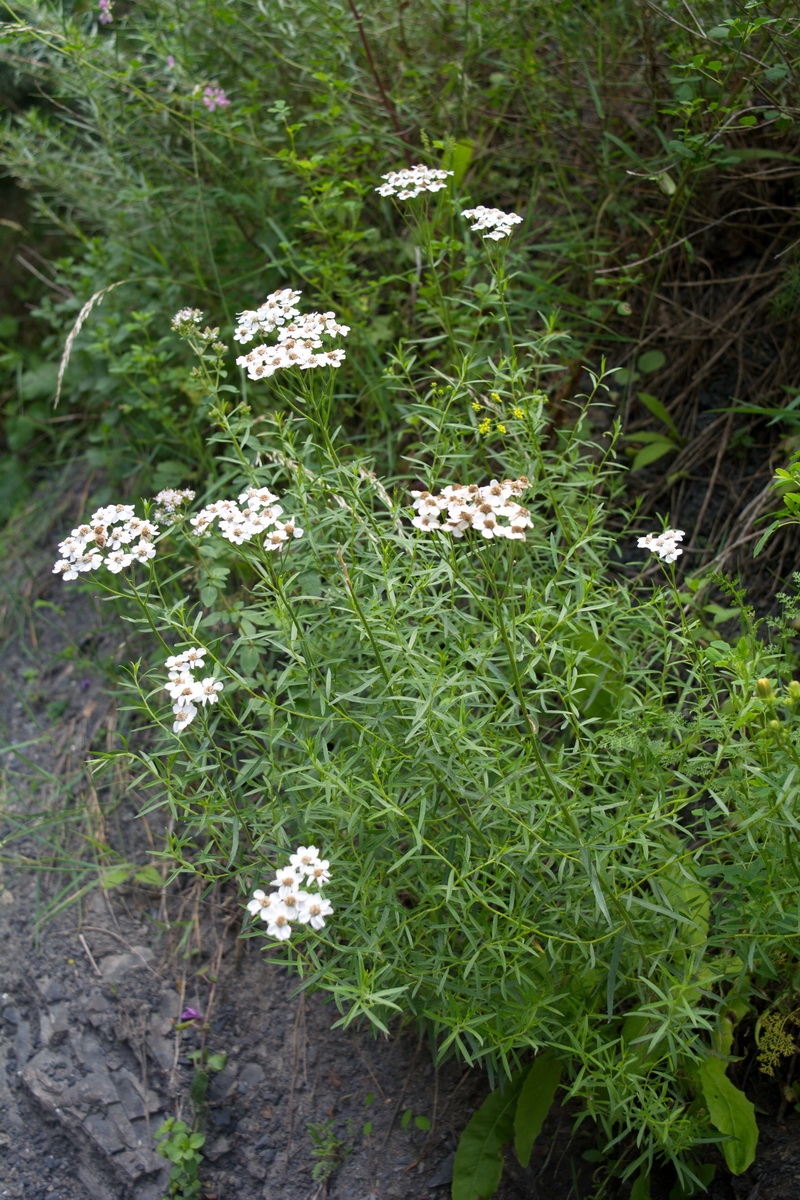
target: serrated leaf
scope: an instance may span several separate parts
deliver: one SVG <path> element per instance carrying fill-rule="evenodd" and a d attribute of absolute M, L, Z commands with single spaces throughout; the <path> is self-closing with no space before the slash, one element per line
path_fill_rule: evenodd
<path fill-rule="evenodd" d="M 514 1117 L 525 1072 L 517 1072 L 505 1088 L 493 1091 L 473 1115 L 462 1134 L 455 1154 L 451 1195 L 452 1200 L 486 1200 L 494 1194 L 501 1180 L 503 1162 L 501 1150 L 514 1134 Z"/>
<path fill-rule="evenodd" d="M 535 1141 L 541 1131 L 545 1119 L 551 1107 L 560 1082 L 562 1065 L 549 1050 L 536 1058 L 528 1071 L 519 1095 L 514 1121 L 515 1152 L 522 1167 L 528 1166 Z"/>
<path fill-rule="evenodd" d="M 727 1165 L 733 1174 L 739 1175 L 753 1163 L 758 1139 L 758 1131 L 753 1103 L 726 1076 L 726 1064 L 722 1059 L 709 1058 L 698 1067 L 696 1077 L 712 1123 L 726 1138 L 721 1147 Z"/>

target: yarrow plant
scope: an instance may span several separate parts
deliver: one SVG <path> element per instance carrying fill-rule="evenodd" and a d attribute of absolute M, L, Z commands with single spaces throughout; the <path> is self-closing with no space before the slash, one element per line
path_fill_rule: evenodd
<path fill-rule="evenodd" d="M 283 514 L 282 506 L 276 503 L 277 497 L 267 488 L 250 487 L 238 495 L 238 504 L 232 500 L 219 500 L 204 507 L 190 519 L 190 523 L 198 537 L 210 535 L 215 521 L 221 536 L 234 545 L 240 545 L 263 533 L 263 547 L 269 551 L 281 550 L 290 540 L 302 538 L 304 530 L 298 526 L 294 516 L 285 521 L 278 520 Z"/>
<path fill-rule="evenodd" d="M 479 231 L 485 239 L 500 240 L 510 236 L 514 225 L 521 223 L 523 218 L 514 213 L 506 213 L 498 209 L 478 206 L 476 208 L 462 211 L 462 216 L 476 222 L 469 227 L 474 231 Z"/>
<path fill-rule="evenodd" d="M 511 498 L 520 496 L 529 485 L 527 477 L 523 476 L 516 480 L 491 481 L 488 485 L 448 485 L 438 495 L 425 491 L 412 491 L 413 505 L 417 512 L 411 523 L 417 528 L 425 531 L 436 530 L 461 538 L 470 528 L 486 539 L 497 538 L 526 541 L 525 531 L 533 526 L 528 510 Z"/>
<path fill-rule="evenodd" d="M 731 1054 L 715 1033 L 733 998 L 749 995 L 754 965 L 786 954 L 796 890 L 786 839 L 798 762 L 794 733 L 783 733 L 800 709 L 792 691 L 762 687 L 777 655 L 761 646 L 750 618 L 735 645 L 708 639 L 676 593 L 608 568 L 616 523 L 604 524 L 608 495 L 615 495 L 613 445 L 584 434 L 604 384 L 597 376 L 583 415 L 551 437 L 543 362 L 552 364 L 554 322 L 520 349 L 498 256 L 491 265 L 501 289 L 508 355 L 464 335 L 459 321 L 445 320 L 446 290 L 434 282 L 448 342 L 426 328 L 411 353 L 399 347 L 392 364 L 409 422 L 392 460 L 397 496 L 418 478 L 477 480 L 412 491 L 409 521 L 369 460 L 340 445 L 333 374 L 277 381 L 274 417 L 230 406 L 231 385 L 205 375 L 221 452 L 210 495 L 226 494 L 185 519 L 182 489 L 167 489 L 159 503 L 171 542 L 183 535 L 200 566 L 161 582 L 161 555 L 146 590 L 120 579 L 143 613 L 141 624 L 171 645 L 193 643 L 214 628 L 216 674 L 205 669 L 203 648 L 190 648 L 167 662 L 175 734 L 201 716 L 203 732 L 176 770 L 175 750 L 141 757 L 148 783 L 184 826 L 168 851 L 185 869 L 256 881 L 267 878 L 264 846 L 314 833 L 337 863 L 337 887 L 359 903 L 336 904 L 336 945 L 324 937 L 290 940 L 294 930 L 323 930 L 334 909 L 324 892 L 331 870 L 317 846 L 302 846 L 246 904 L 254 928 L 285 947 L 283 961 L 334 996 L 345 1024 L 362 1016 L 386 1034 L 390 1014 L 407 1014 L 428 1027 L 440 1053 L 485 1065 L 494 1078 L 532 1079 L 517 1095 L 565 1093 L 589 1106 L 608 1148 L 643 1194 L 657 1161 L 671 1162 L 686 1195 L 701 1173 L 693 1148 L 714 1139 L 712 1105 Z M 255 380 L 287 366 L 318 366 L 323 339 L 348 333 L 331 312 L 300 314 L 300 292 L 286 287 L 239 316 L 235 340 L 275 339 L 237 360 Z M 109 530 L 125 529 L 134 511 L 112 505 L 62 543 L 61 573 L 73 578 L 103 558 Z M 480 395 L 524 418 L 499 447 L 476 441 L 469 402 Z M 306 532 L 284 515 L 275 490 L 287 474 L 296 478 Z M 639 545 L 674 563 L 684 532 L 672 529 L 640 539 Z M 204 361 L 202 313 L 181 309 L 175 326 Z M 425 204 L 407 209 L 431 255 L 435 272 L 436 225 Z M 752 1140 L 753 1108 L 730 1080 L 744 1131 L 721 1146 Z M 304 535 L 300 567 L 268 555 Z M 455 549 L 411 530 L 468 540 Z M 483 229 L 496 233 L 519 222 L 484 219 Z M 496 539 L 515 541 L 510 554 L 491 551 Z M 450 386 L 429 388 L 432 369 Z M 410 191 L 391 179 L 388 195 Z"/>
<path fill-rule="evenodd" d="M 421 164 L 385 174 L 381 176 L 386 182 L 374 189 L 383 197 L 396 195 L 401 199 L 413 198 L 424 192 L 437 192 L 445 188 L 448 176 L 453 176 L 454 171 L 427 167 Z"/>
<path fill-rule="evenodd" d="M 134 506 L 118 504 L 102 507 L 93 513 L 88 522 L 72 530 L 70 536 L 59 543 L 58 549 L 61 557 L 54 564 L 53 573 L 60 574 L 65 581 L 77 579 L 78 575 L 104 567 L 116 574 L 136 563 L 146 563 L 157 554 L 153 541 L 159 534 L 158 525 L 136 516 Z"/>
<path fill-rule="evenodd" d="M 194 499 L 195 495 L 191 488 L 164 488 L 153 497 L 156 506 L 153 510 L 153 520 L 162 525 L 173 525 L 181 517 L 184 506 Z"/>
<path fill-rule="evenodd" d="M 684 531 L 680 530 L 667 529 L 660 534 L 648 534 L 639 538 L 637 544 L 638 548 L 646 548 L 666 562 L 675 562 L 684 551 L 678 544 L 685 536 Z"/>
<path fill-rule="evenodd" d="M 339 367 L 345 358 L 345 350 L 338 348 L 322 351 L 323 339 L 346 336 L 351 331 L 349 326 L 338 323 L 333 312 L 313 312 L 301 315 L 295 304 L 302 293 L 289 289 L 285 289 L 271 294 L 259 308 L 241 312 L 234 339 L 245 344 L 260 334 L 277 331 L 277 342 L 271 345 L 263 344 L 236 359 L 237 365 L 246 369 L 249 378 L 255 380 L 269 377 L 277 370 L 293 367 L 307 370 L 325 366 Z"/>
<path fill-rule="evenodd" d="M 290 857 L 288 866 L 277 871 L 269 893 L 257 888 L 246 907 L 251 914 L 256 915 L 267 924 L 267 934 L 279 941 L 287 940 L 292 935 L 292 922 L 309 926 L 318 932 L 326 925 L 325 918 L 333 913 L 333 906 L 319 889 L 330 880 L 330 861 L 321 858 L 318 848 L 313 846 L 300 846 Z M 307 891 L 308 887 L 315 887 L 315 892 Z"/>
<path fill-rule="evenodd" d="M 207 651 L 201 647 L 193 647 L 188 650 L 167 659 L 166 664 L 169 674 L 169 681 L 165 688 L 172 700 L 174 717 L 173 732 L 179 735 L 194 720 L 198 711 L 198 705 L 202 707 L 216 703 L 223 688 L 224 684 L 213 676 L 207 676 L 201 679 L 195 678 L 195 672 L 202 671 L 205 667 L 204 661 Z"/>

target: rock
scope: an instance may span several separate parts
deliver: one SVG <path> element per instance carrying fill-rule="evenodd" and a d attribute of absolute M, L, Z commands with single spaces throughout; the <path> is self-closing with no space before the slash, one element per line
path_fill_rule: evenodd
<path fill-rule="evenodd" d="M 48 1010 L 40 1011 L 40 1040 L 44 1046 L 54 1046 L 63 1041 L 69 1031 L 71 1022 L 69 1005 L 65 1002 L 52 1005 Z"/>
<path fill-rule="evenodd" d="M 29 1021 L 20 1019 L 17 1025 L 17 1029 L 14 1041 L 14 1050 L 17 1062 L 17 1068 L 21 1069 L 30 1058 L 32 1050 L 31 1027 Z"/>
<path fill-rule="evenodd" d="M 99 965 L 102 977 L 107 982 L 118 982 L 128 971 L 145 967 L 154 957 L 154 953 L 150 948 L 143 946 L 133 946 L 129 952 L 104 956 Z"/>
<path fill-rule="evenodd" d="M 39 983 L 39 991 L 45 1001 L 51 1003 L 64 1000 L 66 994 L 62 983 L 60 980 L 44 977 Z"/>

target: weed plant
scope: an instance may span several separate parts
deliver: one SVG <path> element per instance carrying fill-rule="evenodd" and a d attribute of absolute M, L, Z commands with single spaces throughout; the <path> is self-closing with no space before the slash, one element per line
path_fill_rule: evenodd
<path fill-rule="evenodd" d="M 556 421 L 542 384 L 562 365 L 566 334 L 548 317 L 518 337 L 513 314 L 513 243 L 476 238 L 472 264 L 441 272 L 437 256 L 461 210 L 449 183 L 437 194 L 393 199 L 430 271 L 430 328 L 387 355 L 382 381 L 401 417 L 393 478 L 349 442 L 338 421 L 340 366 L 304 359 L 306 370 L 280 358 L 302 350 L 288 323 L 305 302 L 290 292 L 242 315 L 239 328 L 261 324 L 274 344 L 239 360 L 255 378 L 233 385 L 220 332 L 189 308 L 177 313 L 172 327 L 197 354 L 195 377 L 215 397 L 208 444 L 218 463 L 205 495 L 164 494 L 142 514 L 106 506 L 62 544 L 58 570 L 67 577 L 87 571 L 135 626 L 154 635 L 154 654 L 132 666 L 133 705 L 146 715 L 144 749 L 125 748 L 149 797 L 144 810 L 171 818 L 165 855 L 175 868 L 236 886 L 250 913 L 245 932 L 339 1006 L 342 1026 L 363 1018 L 384 1035 L 398 1018 L 412 1019 L 428 1032 L 438 1057 L 454 1054 L 509 1085 L 531 1145 L 537 1120 L 522 1103 L 524 1075 L 557 1065 L 560 1086 L 594 1118 L 607 1160 L 644 1195 L 656 1163 L 669 1162 L 686 1194 L 708 1182 L 701 1146 L 720 1140 L 729 1166 L 740 1172 L 752 1159 L 756 1136 L 752 1105 L 727 1077 L 733 1026 L 763 989 L 788 979 L 797 925 L 797 697 L 784 644 L 765 645 L 741 594 L 726 583 L 742 626 L 733 640 L 712 639 L 673 573 L 681 536 L 666 533 L 636 546 L 632 522 L 619 508 L 618 422 L 607 419 L 602 374 L 565 421 Z M 451 369 L 432 371 L 423 350 L 434 337 Z M 313 908 L 302 875 L 315 870 L 326 891 Z M 330 313 L 301 319 L 345 335 Z M 668 559 L 654 576 L 647 546 Z M 262 363 L 283 362 L 261 379 Z"/>
<path fill-rule="evenodd" d="M 227 6 L 219 0 L 90 6 L 4 0 L 3 87 L 9 114 L 0 134 L 0 162 L 28 192 L 45 228 L 59 230 L 72 248 L 55 266 L 56 292 L 41 306 L 23 388 L 10 376 L 9 448 L 17 451 L 29 417 L 45 430 L 36 385 L 52 386 L 53 353 L 39 357 L 37 346 L 102 291 L 74 348 L 56 425 L 49 425 L 46 451 L 63 455 L 84 446 L 115 480 L 137 462 L 143 488 L 197 483 L 211 470 L 196 437 L 204 401 L 182 387 L 180 347 L 169 348 L 156 330 L 164 312 L 194 303 L 229 325 L 244 296 L 288 285 L 311 288 L 319 308 L 337 310 L 361 352 L 348 361 L 338 407 L 351 439 L 390 456 L 397 442 L 397 392 L 386 386 L 381 372 L 388 348 L 426 323 L 430 289 L 451 270 L 452 244 L 438 246 L 436 277 L 423 273 L 414 244 L 371 190 L 375 171 L 414 161 L 427 138 L 473 194 L 525 215 L 518 285 L 511 299 L 522 327 L 558 305 L 577 342 L 561 387 L 572 398 L 581 361 L 593 361 L 597 351 L 627 358 L 626 342 L 646 343 L 655 299 L 675 245 L 687 266 L 694 260 L 693 229 L 716 220 L 702 200 L 708 178 L 729 178 L 746 191 L 745 171 L 791 161 L 797 109 L 795 15 L 780 4 L 706 1 L 688 13 L 678 0 L 659 5 L 467 0 L 459 6 L 432 0 L 411 7 L 346 0 Z M 446 347 L 434 337 L 416 352 L 447 371 Z M 173 462 L 173 478 L 151 477 L 157 461 Z M 680 443 L 661 438 L 662 455 Z"/>

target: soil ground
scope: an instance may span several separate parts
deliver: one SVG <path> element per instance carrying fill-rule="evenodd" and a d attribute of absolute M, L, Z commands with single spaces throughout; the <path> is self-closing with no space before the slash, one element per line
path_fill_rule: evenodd
<path fill-rule="evenodd" d="M 154 1152 L 156 1129 L 170 1116 L 192 1122 L 191 1088 L 197 1050 L 226 1054 L 225 1068 L 211 1075 L 201 1174 L 203 1200 L 444 1200 L 449 1196 L 453 1156 L 459 1133 L 488 1090 L 484 1076 L 451 1062 L 435 1068 L 428 1045 L 407 1031 L 377 1042 L 364 1029 L 332 1027 L 339 1014 L 319 997 L 296 994 L 297 981 L 263 957 L 258 939 L 240 939 L 241 913 L 232 896 L 202 895 L 195 885 L 159 888 L 127 878 L 110 888 L 97 887 L 98 874 L 120 861 L 144 866 L 161 839 L 158 812 L 142 819 L 133 793 L 114 806 L 84 765 L 88 752 L 102 750 L 113 736 L 118 716 L 101 665 L 121 655 L 119 622 L 106 622 L 95 600 L 51 577 L 47 550 L 26 559 L 27 568 L 7 579 L 4 686 L 0 691 L 0 757 L 3 785 L 0 867 L 0 1192 L 1 1200 L 160 1200 L 169 1185 L 165 1160 Z M 758 1161 L 744 1176 L 732 1179 L 721 1165 L 708 1194 L 714 1200 L 800 1200 L 800 1118 L 776 1085 L 752 1070 L 745 1083 L 761 1105 Z M 581 1200 L 594 1195 L 590 1124 L 573 1133 L 573 1113 L 556 1109 L 545 1126 L 527 1171 L 509 1161 L 498 1200 Z M 181 1029 L 180 1014 L 187 1005 L 202 1013 L 205 1035 L 198 1022 Z M 654 1200 L 667 1200 L 668 1186 L 654 1179 Z"/>

